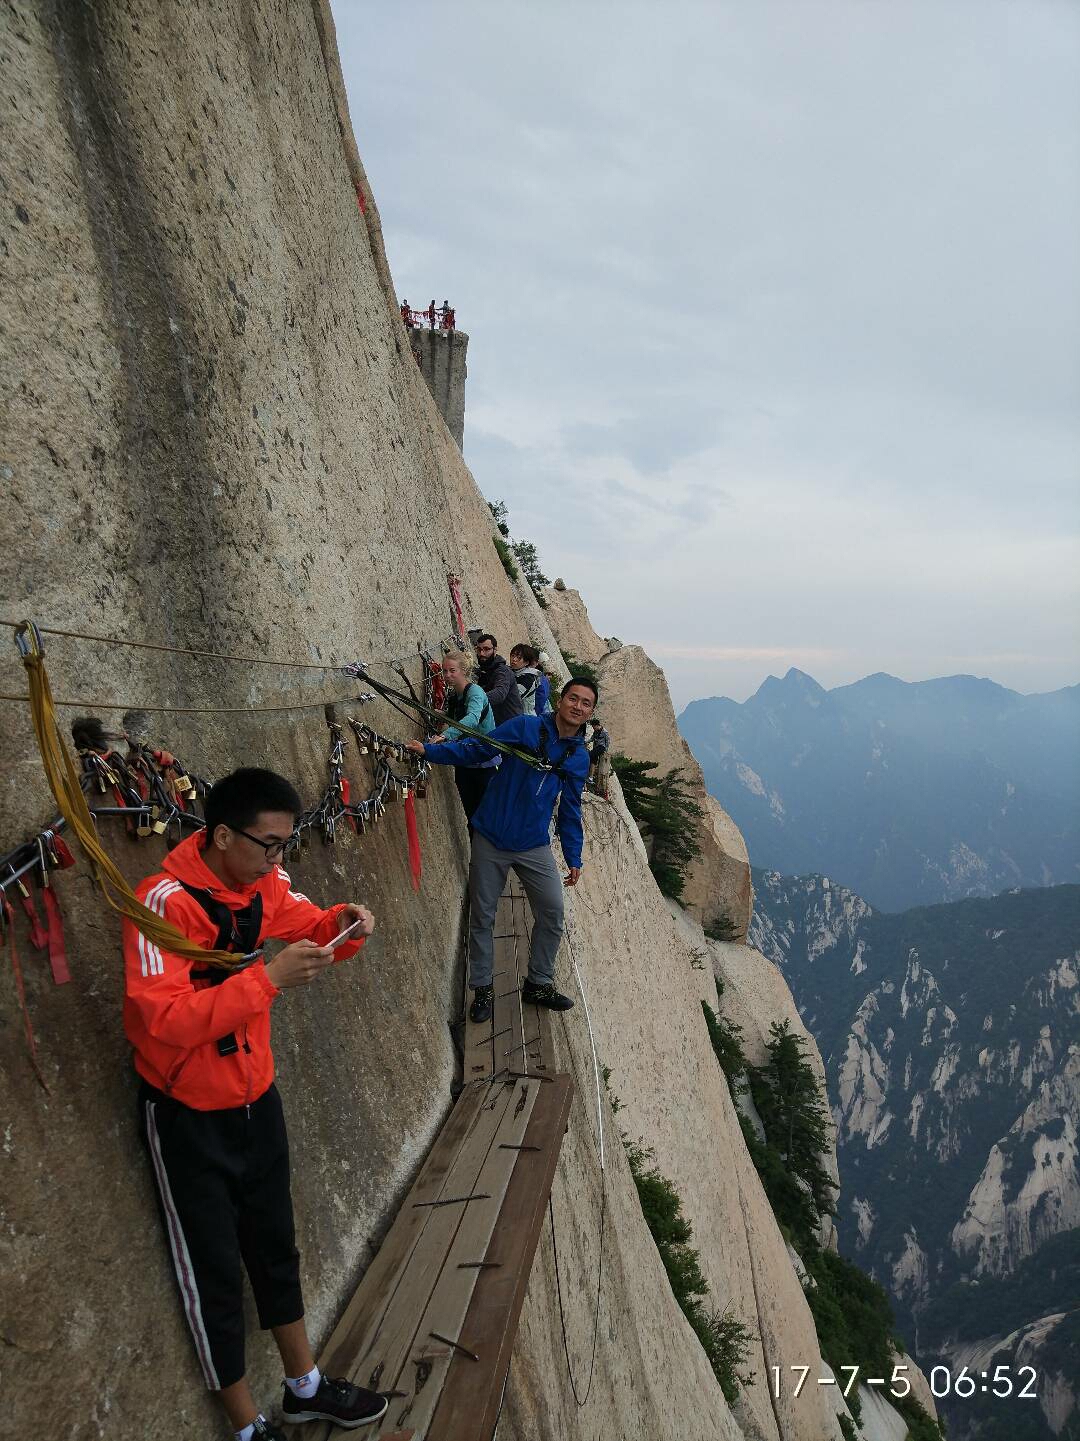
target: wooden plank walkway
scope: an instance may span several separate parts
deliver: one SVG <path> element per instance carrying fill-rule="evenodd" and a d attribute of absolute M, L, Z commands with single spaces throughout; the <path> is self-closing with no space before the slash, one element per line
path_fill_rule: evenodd
<path fill-rule="evenodd" d="M 572 1079 L 552 1073 L 548 1012 L 521 1004 L 520 989 L 529 962 L 524 897 L 514 882 L 500 902 L 495 928 L 495 998 L 492 1019 L 481 1027 L 465 1019 L 463 1089 L 384 1240 L 319 1358 L 323 1370 L 392 1396 L 382 1422 L 361 1434 L 386 1441 L 451 1436 L 457 1441 L 488 1441 L 493 1429 L 528 1276 L 569 1113 Z M 306 1427 L 316 1441 L 347 1434 L 332 1426 Z M 436 1412 L 445 1417 L 429 1432 Z"/>

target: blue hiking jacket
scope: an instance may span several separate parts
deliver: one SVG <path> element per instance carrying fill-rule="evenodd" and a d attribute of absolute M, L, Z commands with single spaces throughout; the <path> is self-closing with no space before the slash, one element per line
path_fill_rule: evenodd
<path fill-rule="evenodd" d="M 548 762 L 564 771 L 562 778 L 554 772 L 539 772 L 515 757 L 504 754 L 472 819 L 472 826 L 498 849 L 518 852 L 548 845 L 550 819 L 558 803 L 557 829 L 566 862 L 572 868 L 581 867 L 582 843 L 581 797 L 590 762 L 583 733 L 564 739 L 559 738 L 553 714 L 516 716 L 496 727 L 491 737 L 545 756 Z M 424 747 L 425 757 L 433 764 L 474 766 L 500 753 L 483 741 L 471 737 Z"/>
<path fill-rule="evenodd" d="M 535 697 L 535 711 L 537 715 L 542 715 L 547 711 L 550 697 L 550 682 L 545 674 L 541 672 L 536 686 Z"/>

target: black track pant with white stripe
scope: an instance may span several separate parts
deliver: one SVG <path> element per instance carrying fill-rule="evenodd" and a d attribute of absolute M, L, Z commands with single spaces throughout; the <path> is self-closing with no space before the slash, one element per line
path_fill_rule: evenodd
<path fill-rule="evenodd" d="M 227 1387 L 245 1375 L 242 1267 L 247 1270 L 263 1328 L 292 1323 L 304 1316 L 290 1187 L 288 1141 L 280 1097 L 273 1084 L 252 1106 L 210 1111 L 195 1111 L 143 1083 L 140 1092 L 141 1129 L 149 1151 L 165 1230 L 186 1315 L 206 1382 L 211 1391 Z"/>

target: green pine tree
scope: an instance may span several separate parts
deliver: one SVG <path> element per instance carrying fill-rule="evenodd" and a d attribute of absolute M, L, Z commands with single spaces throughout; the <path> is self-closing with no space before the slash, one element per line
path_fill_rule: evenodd
<path fill-rule="evenodd" d="M 701 852 L 697 838 L 698 826 L 703 814 L 702 808 L 689 794 L 683 768 L 677 766 L 660 777 L 652 774 L 659 767 L 656 762 L 636 761 L 616 752 L 611 756 L 612 768 L 619 779 L 628 808 L 640 827 L 647 844 L 650 868 L 663 894 L 677 900 L 681 899 L 690 865 Z"/>

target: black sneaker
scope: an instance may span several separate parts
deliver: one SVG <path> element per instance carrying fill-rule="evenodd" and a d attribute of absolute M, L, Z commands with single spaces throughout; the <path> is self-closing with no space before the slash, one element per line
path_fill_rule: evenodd
<path fill-rule="evenodd" d="M 286 1441 L 285 1433 L 265 1419 L 260 1413 L 253 1421 L 254 1430 L 253 1441 Z"/>
<path fill-rule="evenodd" d="M 310 1398 L 298 1398 L 286 1384 L 282 1407 L 283 1419 L 291 1424 L 317 1420 L 327 1420 L 344 1429 L 353 1429 L 379 1420 L 387 1410 L 388 1400 L 381 1394 L 360 1388 L 343 1378 L 333 1379 L 322 1375 L 316 1393 Z"/>
<path fill-rule="evenodd" d="M 573 1000 L 559 992 L 553 984 L 538 984 L 527 978 L 522 987 L 521 995 L 523 1003 L 540 1005 L 555 1011 L 565 1011 L 574 1007 Z"/>
<path fill-rule="evenodd" d="M 493 1000 L 493 986 L 480 986 L 474 988 L 474 998 L 470 1008 L 469 1015 L 471 1020 L 478 1024 L 489 1020 L 492 1014 Z"/>

